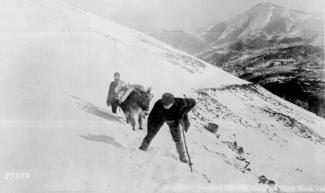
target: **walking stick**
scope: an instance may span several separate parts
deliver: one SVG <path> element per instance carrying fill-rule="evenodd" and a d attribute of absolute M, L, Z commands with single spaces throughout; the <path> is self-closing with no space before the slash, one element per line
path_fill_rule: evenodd
<path fill-rule="evenodd" d="M 187 146 L 186 141 L 185 133 L 184 128 L 184 124 L 183 120 L 181 121 L 182 131 L 184 143 L 185 148 L 188 159 L 189 162 L 188 162 L 190 169 L 191 172 L 193 172 L 192 167 L 193 163 L 191 161 Z"/>

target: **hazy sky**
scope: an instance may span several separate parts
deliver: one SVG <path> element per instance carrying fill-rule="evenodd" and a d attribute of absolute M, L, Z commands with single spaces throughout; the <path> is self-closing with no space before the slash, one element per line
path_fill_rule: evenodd
<path fill-rule="evenodd" d="M 111 19 L 120 23 L 143 30 L 147 30 L 152 28 L 157 29 L 179 29 L 190 32 L 195 30 L 203 26 L 219 21 L 223 21 L 243 12 L 256 4 L 265 2 L 272 3 L 291 9 L 303 10 L 309 12 L 320 12 L 324 13 L 324 0 L 64 0 L 73 5 Z"/>

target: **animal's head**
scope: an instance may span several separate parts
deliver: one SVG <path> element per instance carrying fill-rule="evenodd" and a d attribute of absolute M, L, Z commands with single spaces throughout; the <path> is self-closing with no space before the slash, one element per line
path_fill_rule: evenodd
<path fill-rule="evenodd" d="M 141 93 L 141 100 L 138 102 L 140 102 L 140 106 L 143 110 L 148 111 L 150 106 L 150 103 L 153 97 L 152 93 L 151 92 L 151 87 L 150 87 L 146 90 L 142 90 Z"/>

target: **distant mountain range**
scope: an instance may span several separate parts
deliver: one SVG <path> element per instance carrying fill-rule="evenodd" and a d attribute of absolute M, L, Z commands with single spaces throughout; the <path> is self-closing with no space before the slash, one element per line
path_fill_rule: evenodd
<path fill-rule="evenodd" d="M 251 48 L 256 48 L 273 45 L 280 42 L 277 41 L 289 41 L 288 38 L 293 40 L 302 39 L 308 42 L 323 42 L 323 16 L 316 14 L 310 14 L 300 11 L 287 9 L 270 3 L 260 3 L 245 12 L 234 17 L 227 21 L 204 27 L 199 29 L 196 33 L 200 38 L 210 44 L 210 46 L 219 45 L 222 43 L 232 42 L 238 40 L 245 40 L 246 44 L 251 44 L 254 39 L 258 39 L 261 43 Z"/>
<path fill-rule="evenodd" d="M 202 40 L 198 37 L 192 34 L 184 32 L 185 31 L 179 30 L 163 30 L 159 31 L 155 31 L 148 34 L 160 40 L 173 46 L 174 47 L 184 51 L 191 54 L 195 54 L 199 52 L 208 48 L 208 43 Z"/>
<path fill-rule="evenodd" d="M 325 118 L 324 87 L 324 76 L 323 72 L 324 66 L 324 16 L 320 14 L 312 14 L 297 10 L 287 9 L 277 5 L 269 3 L 262 3 L 256 5 L 250 9 L 228 20 L 200 28 L 193 34 L 189 34 L 184 32 L 174 33 L 170 31 L 153 34 L 156 38 L 166 42 L 175 47 L 191 54 L 195 53 L 197 57 L 217 66 L 221 67 L 225 70 L 239 77 L 261 85 L 276 94 L 296 104 Z"/>

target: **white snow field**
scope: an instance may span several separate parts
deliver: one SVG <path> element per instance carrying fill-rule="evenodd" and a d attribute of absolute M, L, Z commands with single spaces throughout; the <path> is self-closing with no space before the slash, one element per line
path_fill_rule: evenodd
<path fill-rule="evenodd" d="M 38 0 L 5 0 L 0 3 L 0 140 L 0 193 L 90 192 L 94 193 L 111 192 L 240 192 L 325 192 L 325 120 L 272 94 L 259 86 L 239 79 L 207 63 L 174 49 L 159 41 L 140 33 L 58 1 Z M 194 172 L 190 172 L 188 165 L 179 162 L 175 147 L 168 129 L 165 124 L 153 141 L 147 153 L 137 149 L 146 133 L 146 129 L 133 131 L 124 121 L 111 115 L 105 103 L 109 84 L 115 71 L 120 71 L 122 80 L 152 87 L 154 98 L 151 105 L 166 91 L 172 92 L 177 96 L 187 95 L 195 98 L 198 104 L 190 115 L 192 125 L 187 134 L 187 141 L 193 163 Z M 218 133 L 211 133 L 203 127 L 210 122 L 219 124 Z M 264 176 L 268 179 L 265 183 L 259 183 L 258 177 Z"/>

